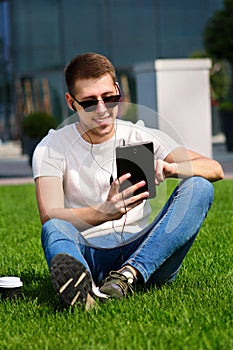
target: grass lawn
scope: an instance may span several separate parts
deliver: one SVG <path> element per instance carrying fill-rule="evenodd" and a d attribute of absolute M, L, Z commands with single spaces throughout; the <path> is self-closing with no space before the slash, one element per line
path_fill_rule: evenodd
<path fill-rule="evenodd" d="M 101 305 L 87 313 L 77 308 L 73 311 L 57 309 L 58 300 L 51 286 L 48 271 L 40 243 L 40 223 L 38 217 L 33 185 L 7 186 L 0 187 L 0 247 L 1 276 L 12 275 L 20 276 L 24 284 L 22 298 L 14 302 L 0 299 L 0 349 L 36 350 L 40 349 L 63 350 L 129 350 L 133 349 L 158 350 L 162 349 L 171 350 L 213 350 L 233 350 L 233 242 L 232 238 L 233 224 L 233 180 L 225 180 L 215 184 L 215 201 L 198 237 L 185 260 L 182 268 L 175 282 L 159 290 L 153 289 L 146 292 L 139 292 L 121 302 L 114 301 Z M 176 184 L 170 179 L 164 191 L 166 196 Z"/>

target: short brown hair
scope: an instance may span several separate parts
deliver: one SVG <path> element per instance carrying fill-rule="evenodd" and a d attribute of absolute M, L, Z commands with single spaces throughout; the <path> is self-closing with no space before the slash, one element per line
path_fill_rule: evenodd
<path fill-rule="evenodd" d="M 96 53 L 88 52 L 89 53 L 84 53 L 77 56 L 71 60 L 65 68 L 65 78 L 68 89 L 70 93 L 75 93 L 74 88 L 75 82 L 79 79 L 95 79 L 100 77 L 108 73 L 112 77 L 114 84 L 116 81 L 116 75 L 115 70 L 111 62 L 105 56 Z"/>

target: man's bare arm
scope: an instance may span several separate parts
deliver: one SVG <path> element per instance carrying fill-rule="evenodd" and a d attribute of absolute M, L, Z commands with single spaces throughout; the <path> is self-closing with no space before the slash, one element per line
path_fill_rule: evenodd
<path fill-rule="evenodd" d="M 119 189 L 120 181 L 126 181 L 130 176 L 126 174 L 112 182 L 106 201 L 97 206 L 89 206 L 81 208 L 64 208 L 64 196 L 62 179 L 55 177 L 41 177 L 36 179 L 36 195 L 39 213 L 42 224 L 51 219 L 55 218 L 65 220 L 71 223 L 81 231 L 85 230 L 93 226 L 96 226 L 108 221 L 120 219 L 125 213 L 140 204 L 143 200 L 147 198 L 149 194 L 147 191 L 133 197 L 133 192 L 139 188 L 144 186 L 145 182 L 141 182 L 128 188 L 120 194 Z"/>
<path fill-rule="evenodd" d="M 210 181 L 216 181 L 220 180 L 224 178 L 224 174 L 221 165 L 217 161 L 207 157 L 203 156 L 198 153 L 179 147 L 171 153 L 163 160 L 158 160 L 156 163 L 156 170 L 155 168 L 156 175 L 156 179 L 157 183 L 162 182 L 166 178 L 170 177 L 181 178 L 185 178 L 193 176 L 200 176 Z"/>

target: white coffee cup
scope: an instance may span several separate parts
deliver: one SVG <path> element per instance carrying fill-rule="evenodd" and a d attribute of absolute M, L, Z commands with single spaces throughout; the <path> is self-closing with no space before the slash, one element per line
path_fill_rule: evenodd
<path fill-rule="evenodd" d="M 23 283 L 20 278 L 21 277 L 9 276 L 3 276 L 5 277 L 0 277 L 0 292 L 4 298 L 9 297 L 7 298 L 14 299 L 20 296 L 21 294 L 21 289 L 23 285 Z"/>

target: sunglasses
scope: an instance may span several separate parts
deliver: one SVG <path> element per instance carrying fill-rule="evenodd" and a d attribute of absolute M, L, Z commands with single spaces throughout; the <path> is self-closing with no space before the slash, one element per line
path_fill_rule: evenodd
<path fill-rule="evenodd" d="M 107 108 L 113 108 L 118 105 L 119 102 L 121 97 L 121 94 L 104 97 L 100 100 L 95 99 L 91 100 L 82 101 L 78 101 L 74 96 L 70 94 L 75 101 L 80 105 L 81 105 L 83 109 L 87 112 L 90 112 L 95 111 L 97 106 L 100 101 L 104 102 Z"/>

